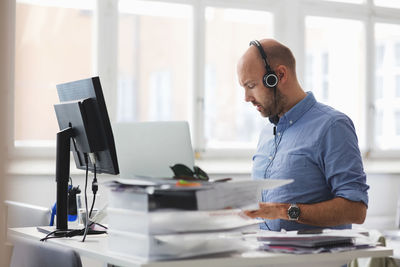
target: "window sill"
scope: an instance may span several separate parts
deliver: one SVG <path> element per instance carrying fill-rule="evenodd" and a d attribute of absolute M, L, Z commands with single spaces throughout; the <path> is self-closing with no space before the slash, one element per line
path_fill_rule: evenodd
<path fill-rule="evenodd" d="M 16 159 L 9 162 L 7 169 L 7 174 L 11 175 L 32 176 L 55 176 L 55 160 L 45 159 Z M 80 174 L 84 175 L 84 171 L 80 170 L 76 168 L 74 163 L 71 163 L 70 168 L 70 173 L 74 175 L 78 175 Z"/>
<path fill-rule="evenodd" d="M 201 160 L 196 160 L 196 164 L 212 176 L 213 175 L 227 175 L 231 176 L 238 175 L 246 175 L 250 176 L 252 167 L 252 163 L 251 160 L 239 159 L 228 159 L 224 160 L 220 159 L 209 159 L 207 160 L 203 159 Z M 7 170 L 7 175 L 38 176 L 55 176 L 55 160 L 45 159 L 16 159 L 9 162 Z M 400 167 L 399 160 L 364 160 L 364 166 L 366 174 L 400 174 Z M 84 175 L 84 171 L 76 168 L 74 163 L 71 161 L 71 175 Z"/>
<path fill-rule="evenodd" d="M 368 174 L 400 174 L 400 159 L 393 159 L 381 160 L 377 159 L 373 160 L 369 159 L 369 160 L 363 160 L 365 172 Z"/>

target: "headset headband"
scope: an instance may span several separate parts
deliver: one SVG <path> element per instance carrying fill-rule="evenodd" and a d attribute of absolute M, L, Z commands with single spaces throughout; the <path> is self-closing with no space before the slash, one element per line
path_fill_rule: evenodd
<path fill-rule="evenodd" d="M 258 40 L 252 40 L 249 45 L 254 45 L 259 51 L 261 55 L 263 61 L 265 65 L 265 67 L 268 73 L 273 72 L 270 66 L 267 61 L 267 57 L 265 52 L 260 43 Z"/>

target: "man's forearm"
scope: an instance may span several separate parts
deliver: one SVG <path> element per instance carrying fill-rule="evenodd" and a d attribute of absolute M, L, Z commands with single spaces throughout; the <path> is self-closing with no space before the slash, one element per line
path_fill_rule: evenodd
<path fill-rule="evenodd" d="M 364 203 L 351 201 L 343 198 L 338 197 L 331 200 L 313 204 L 296 204 L 300 207 L 301 213 L 298 222 L 300 223 L 324 227 L 355 223 L 360 224 L 364 222 L 366 214 L 366 207 Z M 250 211 L 246 211 L 247 215 L 254 218 L 259 217 L 269 219 L 288 219 L 287 211 L 290 205 L 291 204 L 275 203 L 260 203 L 260 207 L 258 210 Z"/>
<path fill-rule="evenodd" d="M 338 197 L 331 200 L 318 203 L 314 204 L 298 204 L 301 210 L 301 214 L 299 218 L 299 222 L 306 224 L 324 227 L 325 226 L 334 226 L 339 225 L 356 223 L 357 224 L 361 224 L 364 222 L 366 215 L 366 207 L 364 203 L 351 201 L 343 198 Z"/>

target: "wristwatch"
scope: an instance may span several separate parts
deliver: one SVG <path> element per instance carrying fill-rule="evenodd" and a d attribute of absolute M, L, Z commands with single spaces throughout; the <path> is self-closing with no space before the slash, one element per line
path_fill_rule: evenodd
<path fill-rule="evenodd" d="M 289 206 L 287 213 L 288 215 L 288 219 L 293 221 L 297 221 L 299 219 L 301 212 L 299 207 L 295 204 L 290 204 L 290 208 Z"/>

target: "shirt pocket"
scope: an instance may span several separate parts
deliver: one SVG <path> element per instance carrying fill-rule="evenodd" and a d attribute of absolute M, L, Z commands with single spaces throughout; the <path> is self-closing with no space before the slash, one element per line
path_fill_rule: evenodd
<path fill-rule="evenodd" d="M 296 177 L 297 180 L 301 180 L 304 182 L 313 180 L 313 178 L 317 177 L 321 177 L 321 174 L 317 165 L 314 164 L 312 160 L 308 155 L 304 154 L 297 154 L 289 153 L 286 157 L 286 163 L 285 167 L 289 170 L 288 173 L 291 177 Z M 325 183 L 324 179 L 321 180 Z"/>
<path fill-rule="evenodd" d="M 291 168 L 292 169 L 300 169 L 308 167 L 310 163 L 309 162 L 306 155 L 304 154 L 298 154 L 291 153 L 287 154 L 287 166 Z"/>
<path fill-rule="evenodd" d="M 310 165 L 305 154 L 296 154 L 288 153 L 279 155 L 274 159 L 273 164 L 273 169 L 272 171 L 275 177 L 284 178 L 288 178 L 292 179 L 299 176 L 307 175 Z"/>

